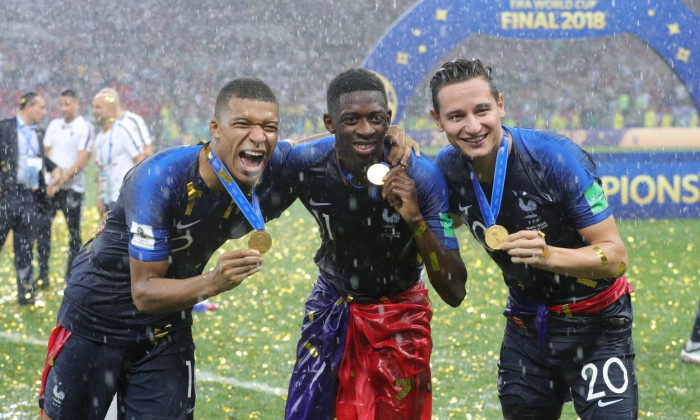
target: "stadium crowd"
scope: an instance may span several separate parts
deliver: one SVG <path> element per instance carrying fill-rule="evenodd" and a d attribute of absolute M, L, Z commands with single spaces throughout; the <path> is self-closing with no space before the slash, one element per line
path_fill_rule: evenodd
<path fill-rule="evenodd" d="M 14 114 L 21 93 L 35 89 L 51 103 L 64 88 L 75 89 L 86 104 L 98 90 L 108 85 L 120 91 L 125 108 L 145 117 L 160 149 L 171 144 L 188 143 L 208 137 L 208 123 L 215 91 L 230 77 L 252 75 L 267 81 L 279 94 L 283 122 L 280 133 L 288 138 L 324 130 L 320 119 L 325 110 L 323 88 L 333 74 L 359 64 L 388 28 L 413 5 L 414 0 L 378 0 L 320 7 L 314 1 L 244 0 L 224 4 L 210 0 L 193 3 L 152 0 L 125 3 L 100 0 L 92 2 L 39 0 L 28 6 L 17 0 L 8 0 L 0 5 L 3 35 L 0 39 L 0 119 Z M 499 75 L 507 102 L 507 124 L 545 128 L 615 128 L 653 126 L 698 126 L 698 114 L 683 84 L 659 56 L 632 34 L 590 40 L 528 41 L 473 35 L 446 56 L 482 57 L 499 69 L 515 69 Z M 413 130 L 434 129 L 428 115 L 430 103 L 426 80 L 408 104 L 403 124 Z M 57 115 L 59 110 L 50 107 L 47 121 Z M 368 7 L 374 8 L 375 13 L 366 13 Z"/>

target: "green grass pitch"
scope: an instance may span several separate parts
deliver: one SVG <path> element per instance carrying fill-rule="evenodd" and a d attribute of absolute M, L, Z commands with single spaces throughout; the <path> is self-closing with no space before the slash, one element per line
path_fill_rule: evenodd
<path fill-rule="evenodd" d="M 316 224 L 300 205 L 295 204 L 283 217 L 269 224 L 268 229 L 274 239 L 273 247 L 266 257 L 264 270 L 229 293 L 211 298 L 222 306 L 215 312 L 195 314 L 194 333 L 197 350 L 197 393 L 196 418 L 283 419 L 286 389 L 295 357 L 295 347 L 303 315 L 303 304 L 317 275 L 312 259 L 319 241 Z M 700 220 L 620 221 L 619 228 L 630 255 L 628 278 L 637 291 L 633 295 L 635 315 L 634 334 L 640 401 L 640 418 L 667 419 L 700 419 L 700 406 L 697 400 L 700 383 L 700 366 L 684 364 L 678 355 L 691 329 L 700 295 L 698 247 L 695 243 L 700 237 Z M 434 306 L 432 367 L 433 377 L 433 419 L 502 419 L 496 391 L 496 366 L 504 322 L 502 314 L 507 292 L 497 268 L 463 227 L 458 232 L 462 255 L 469 271 L 468 296 L 459 308 L 452 309 L 431 292 Z M 0 255 L 0 299 L 3 309 L 0 313 L 0 419 L 25 419 L 38 417 L 37 398 L 48 336 L 53 328 L 64 285 L 62 279 L 67 251 L 67 233 L 63 217 L 55 219 L 51 265 L 52 288 L 39 294 L 41 304 L 32 309 L 19 307 L 16 302 L 14 269 L 11 248 L 6 244 Z M 88 194 L 83 223 L 83 238 L 87 239 L 98 226 L 93 194 Z M 563 419 L 576 419 L 572 404 L 564 408 Z M 223 250 L 246 246 L 244 240 L 230 241 Z"/>

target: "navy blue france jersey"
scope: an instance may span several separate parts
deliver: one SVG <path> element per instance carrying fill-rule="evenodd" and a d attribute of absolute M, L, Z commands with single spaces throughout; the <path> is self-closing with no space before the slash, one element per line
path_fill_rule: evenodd
<path fill-rule="evenodd" d="M 191 310 L 167 314 L 147 315 L 140 313 L 132 302 L 129 257 L 142 261 L 170 261 L 166 278 L 183 279 L 201 274 L 214 251 L 229 239 L 241 237 L 252 229 L 249 223 L 228 194 L 218 195 L 210 191 L 199 174 L 198 155 L 203 145 L 167 149 L 145 160 L 126 175 L 117 203 L 109 215 L 104 231 L 84 245 L 74 262 L 58 317 L 60 324 L 70 331 L 86 338 L 117 345 L 150 340 L 149 335 L 153 328 L 170 324 L 173 331 L 191 326 Z M 289 143 L 280 142 L 265 170 L 272 170 L 279 167 L 290 147 Z"/>
<path fill-rule="evenodd" d="M 552 246 L 568 248 L 579 248 L 587 245 L 576 230 L 602 221 L 612 214 L 599 184 L 594 163 L 589 155 L 568 139 L 544 132 L 519 128 L 503 127 L 512 136 L 513 144 L 509 156 L 501 207 L 496 222 L 512 233 L 522 230 L 539 230 L 545 233 L 547 241 Z M 479 207 L 467 167 L 468 159 L 452 146 L 448 146 L 439 153 L 436 162 L 448 181 L 450 198 L 450 212 L 458 214 L 474 236 L 482 245 L 501 269 L 507 285 L 523 293 L 532 300 L 550 305 L 568 303 L 591 297 L 608 287 L 615 279 L 588 281 L 533 268 L 523 264 L 513 264 L 507 252 L 490 250 L 485 244 L 484 236 L 487 227 Z M 480 183 L 484 193 L 490 203 L 493 182 Z"/>
<path fill-rule="evenodd" d="M 276 217 L 298 198 L 317 221 L 322 241 L 314 259 L 322 275 L 330 281 L 338 293 L 351 295 L 357 300 L 371 300 L 393 296 L 406 290 L 418 280 L 422 266 L 412 231 L 390 204 L 381 197 L 381 188 L 372 185 L 361 187 L 346 185 L 337 165 L 334 135 L 317 140 L 296 145 L 292 150 L 280 173 L 274 177 L 271 188 L 261 198 L 261 209 L 267 220 Z M 411 156 L 407 173 L 416 183 L 420 209 L 427 224 L 446 249 L 459 249 L 446 213 L 448 207 L 447 188 L 444 178 L 429 159 Z"/>

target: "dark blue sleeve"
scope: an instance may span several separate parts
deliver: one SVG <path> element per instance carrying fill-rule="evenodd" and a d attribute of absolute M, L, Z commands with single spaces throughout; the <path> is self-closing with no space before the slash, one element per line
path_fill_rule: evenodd
<path fill-rule="evenodd" d="M 133 258 L 143 261 L 167 261 L 171 254 L 172 205 L 180 194 L 188 167 L 196 158 L 201 146 L 196 147 L 179 148 L 156 155 L 138 165 L 128 174 L 121 192 L 120 198 L 124 205 L 126 224 L 129 230 L 129 255 Z"/>
<path fill-rule="evenodd" d="M 449 207 L 448 192 L 446 180 L 436 165 L 426 158 L 422 157 L 418 158 L 412 155 L 409 165 L 408 175 L 415 181 L 418 194 L 419 204 L 421 212 L 428 226 L 433 232 L 445 249 L 458 249 L 458 243 L 454 232 L 452 220 L 447 214 Z"/>
<path fill-rule="evenodd" d="M 303 170 L 309 167 L 316 159 L 333 146 L 335 140 L 333 135 L 320 139 L 298 144 L 290 149 L 282 165 L 274 167 L 274 173 L 269 174 L 269 180 L 266 184 L 265 189 L 259 195 L 260 207 L 266 222 L 279 217 L 298 197 L 298 189 L 303 180 Z"/>
<path fill-rule="evenodd" d="M 554 137 L 546 143 L 548 147 L 541 147 L 537 154 L 548 174 L 549 182 L 557 191 L 577 229 L 587 227 L 600 222 L 613 214 L 608 204 L 596 173 L 595 163 L 589 155 L 573 142 L 566 138 Z"/>

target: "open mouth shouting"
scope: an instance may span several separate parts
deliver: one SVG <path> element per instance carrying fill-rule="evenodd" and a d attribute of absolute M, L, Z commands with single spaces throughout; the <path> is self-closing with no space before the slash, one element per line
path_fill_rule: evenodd
<path fill-rule="evenodd" d="M 242 169 L 247 172 L 258 172 L 263 169 L 266 155 L 263 151 L 244 150 L 239 153 L 240 161 Z"/>

